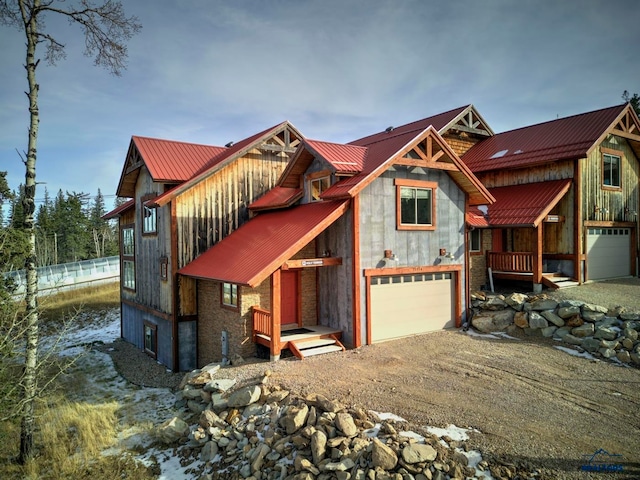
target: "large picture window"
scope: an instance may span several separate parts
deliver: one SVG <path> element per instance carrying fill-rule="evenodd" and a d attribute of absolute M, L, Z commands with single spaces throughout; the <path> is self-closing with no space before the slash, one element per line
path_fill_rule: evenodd
<path fill-rule="evenodd" d="M 135 237 L 133 225 L 123 226 L 121 233 L 122 266 L 121 278 L 122 287 L 131 290 L 135 290 L 136 286 L 135 277 Z"/>
<path fill-rule="evenodd" d="M 604 187 L 621 188 L 621 156 L 603 150 L 602 160 L 603 164 L 603 178 L 602 182 Z"/>
<path fill-rule="evenodd" d="M 435 229 L 435 194 L 437 187 L 436 182 L 431 182 L 412 180 L 396 179 L 395 183 L 397 190 L 397 228 L 400 230 L 431 230 Z"/>
<path fill-rule="evenodd" d="M 221 286 L 221 303 L 223 307 L 234 309 L 239 309 L 239 289 L 237 284 L 229 283 L 224 282 Z"/>

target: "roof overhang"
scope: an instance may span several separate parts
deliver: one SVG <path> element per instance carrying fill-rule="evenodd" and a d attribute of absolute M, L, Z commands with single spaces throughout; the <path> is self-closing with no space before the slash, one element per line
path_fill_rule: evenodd
<path fill-rule="evenodd" d="M 100 217 L 105 220 L 113 219 L 118 217 L 135 206 L 135 199 L 131 199 L 117 207 L 111 211 Z"/>
<path fill-rule="evenodd" d="M 264 213 L 256 216 L 177 272 L 182 275 L 199 279 L 222 281 L 252 287 L 256 287 L 295 254 L 345 213 L 349 206 L 349 201 L 321 201 Z"/>

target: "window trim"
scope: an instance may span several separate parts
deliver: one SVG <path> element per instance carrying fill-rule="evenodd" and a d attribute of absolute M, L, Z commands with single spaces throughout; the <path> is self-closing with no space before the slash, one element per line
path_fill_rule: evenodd
<path fill-rule="evenodd" d="M 239 311 L 241 303 L 241 294 L 240 285 L 229 282 L 220 282 L 220 304 L 222 308 L 234 311 Z M 232 303 L 225 303 L 224 298 L 224 291 L 225 285 L 231 285 L 231 300 L 233 303 L 233 294 L 234 286 L 236 291 L 235 298 L 235 305 Z"/>
<path fill-rule="evenodd" d="M 136 276 L 135 253 L 135 224 L 128 224 L 121 227 L 121 280 L 121 287 L 124 289 L 135 292 L 136 290 Z M 128 244 L 125 243 L 125 231 L 131 231 L 131 252 L 127 247 Z M 133 272 L 132 285 L 127 280 L 127 265 L 130 265 Z"/>
<path fill-rule="evenodd" d="M 143 344 L 144 352 L 152 357 L 152 358 L 157 359 L 158 342 L 157 341 L 157 325 L 154 324 L 144 319 L 143 326 Z M 156 349 L 155 350 L 147 348 L 147 328 L 151 332 L 151 336 L 153 344 L 152 346 Z"/>
<path fill-rule="evenodd" d="M 482 230 L 478 228 L 474 228 L 474 229 L 469 230 L 469 250 L 470 254 L 475 255 L 481 254 L 482 252 Z M 479 248 L 474 250 L 473 248 L 473 244 L 472 235 L 475 233 L 473 232 L 477 232 L 478 238 L 478 246 Z"/>
<path fill-rule="evenodd" d="M 601 181 L 601 185 L 604 190 L 614 190 L 618 191 L 622 190 L 622 166 L 623 162 L 624 152 L 603 147 L 601 150 L 601 168 L 602 172 Z M 618 181 L 619 185 L 609 185 L 605 184 L 606 177 L 605 172 L 605 156 L 614 157 L 618 159 Z"/>
<path fill-rule="evenodd" d="M 148 194 L 141 197 L 141 230 L 143 236 L 148 236 L 157 235 L 157 207 L 149 207 L 144 204 L 149 200 L 155 198 L 158 194 Z M 152 217 L 153 221 L 153 229 L 147 229 L 147 219 Z M 149 212 L 149 215 L 146 213 Z"/>
<path fill-rule="evenodd" d="M 307 174 L 305 178 L 306 180 L 308 192 L 308 202 L 317 202 L 322 200 L 320 197 L 324 191 L 331 187 L 331 172 L 326 169 L 320 171 L 314 172 Z M 313 197 L 313 182 L 320 182 L 320 191 L 317 199 Z M 326 188 L 322 189 L 322 182 L 326 179 Z"/>
<path fill-rule="evenodd" d="M 436 230 L 436 194 L 438 185 L 437 182 L 419 180 L 403 179 L 395 179 L 394 184 L 396 187 L 396 230 L 422 230 L 431 231 Z M 431 224 L 408 224 L 402 223 L 401 194 L 401 189 L 404 187 L 427 190 L 431 190 Z"/>

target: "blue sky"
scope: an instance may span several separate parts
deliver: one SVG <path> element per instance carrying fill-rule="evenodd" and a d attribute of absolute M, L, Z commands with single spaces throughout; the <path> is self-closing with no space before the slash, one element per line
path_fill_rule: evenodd
<path fill-rule="evenodd" d="M 623 90 L 640 93 L 640 65 L 637 48 L 640 38 L 640 5 L 634 0 L 527 0 L 441 1 L 419 0 L 155 0 L 123 0 L 127 15 L 137 15 L 144 28 L 129 44 L 129 65 L 122 77 L 113 77 L 84 56 L 80 29 L 52 17 L 47 22 L 48 31 L 67 46 L 67 58 L 53 67 L 42 63 L 38 69 L 41 120 L 36 178 L 55 196 L 58 190 L 95 194 L 100 187 L 110 209 L 132 134 L 216 145 L 238 140 L 288 119 L 309 138 L 343 142 L 471 103 L 496 132 L 619 104 Z M 17 30 L 0 26 L 0 170 L 7 170 L 10 188 L 24 181 L 24 167 L 16 151 L 26 151 L 28 120 L 23 35 Z M 37 198 L 44 196 L 44 186 L 39 184 Z"/>

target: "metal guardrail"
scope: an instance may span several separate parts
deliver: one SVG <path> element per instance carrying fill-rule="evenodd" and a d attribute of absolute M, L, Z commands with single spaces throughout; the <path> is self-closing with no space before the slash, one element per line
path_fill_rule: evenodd
<path fill-rule="evenodd" d="M 120 262 L 118 256 L 100 258 L 42 267 L 37 267 L 39 293 L 47 293 L 56 292 L 119 281 L 120 275 Z M 12 278 L 17 288 L 14 294 L 14 298 L 22 298 L 26 291 L 26 277 L 24 269 L 5 273 L 5 277 Z"/>

